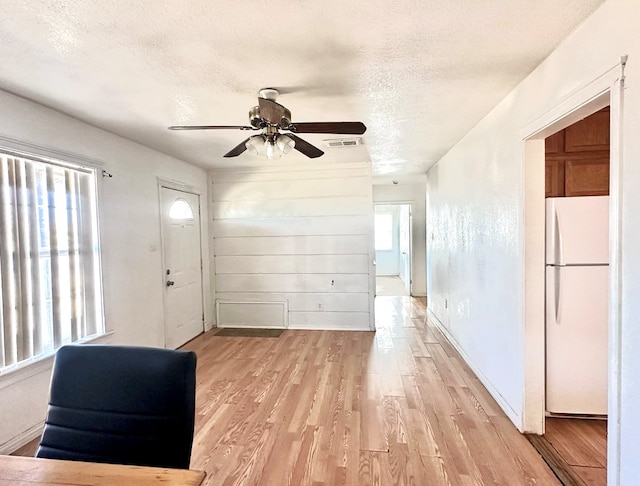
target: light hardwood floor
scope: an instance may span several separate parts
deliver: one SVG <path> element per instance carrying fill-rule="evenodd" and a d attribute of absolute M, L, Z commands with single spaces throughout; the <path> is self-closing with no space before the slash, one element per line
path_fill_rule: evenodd
<path fill-rule="evenodd" d="M 376 276 L 376 296 L 408 296 L 409 294 L 406 289 L 403 280 L 398 276 Z"/>
<path fill-rule="evenodd" d="M 207 471 L 207 485 L 355 485 L 467 486 L 472 485 L 560 485 L 556 478 L 525 437 L 521 436 L 463 361 L 435 328 L 425 321 L 425 301 L 404 297 L 376 297 L 377 332 L 287 331 L 279 338 L 216 337 L 213 333 L 204 334 L 184 347 L 198 353 L 197 416 L 191 467 Z"/>
<path fill-rule="evenodd" d="M 566 464 L 577 484 L 588 486 L 606 486 L 607 446 L 607 422 L 602 420 L 595 420 L 560 418 L 546 418 L 546 426 L 545 439 L 557 454 Z"/>
<path fill-rule="evenodd" d="M 376 297 L 377 332 L 285 331 L 280 338 L 220 337 L 209 331 L 184 346 L 198 353 L 196 422 L 191 467 L 208 472 L 204 484 L 230 486 L 334 486 L 382 486 L 561 485 L 527 439 L 520 435 L 482 385 L 440 333 L 425 318 L 425 300 L 406 297 Z M 14 454 L 34 455 L 37 439 Z"/>

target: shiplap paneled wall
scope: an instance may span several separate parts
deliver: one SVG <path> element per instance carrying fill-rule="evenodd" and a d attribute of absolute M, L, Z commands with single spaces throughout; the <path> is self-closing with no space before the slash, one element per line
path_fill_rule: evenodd
<path fill-rule="evenodd" d="M 277 167 L 258 169 L 219 170 L 210 173 L 210 184 L 216 303 L 238 303 L 236 316 L 230 315 L 234 306 L 226 304 L 219 326 L 237 325 L 239 314 L 245 314 L 254 304 L 258 313 L 260 302 L 288 302 L 288 328 L 316 329 L 369 330 L 372 320 L 373 278 L 373 213 L 371 168 L 369 163 L 325 163 L 302 163 L 294 167 Z M 255 322 L 264 323 L 264 315 Z"/>

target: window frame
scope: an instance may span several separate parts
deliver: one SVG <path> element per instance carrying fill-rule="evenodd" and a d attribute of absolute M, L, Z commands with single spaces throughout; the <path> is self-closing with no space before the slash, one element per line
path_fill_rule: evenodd
<path fill-rule="evenodd" d="M 73 154 L 46 149 L 35 145 L 27 144 L 0 137 L 0 156 L 21 159 L 64 169 L 87 173 L 92 175 L 91 185 L 93 194 L 93 203 L 94 207 L 92 217 L 95 228 L 95 235 L 94 244 L 97 248 L 97 253 L 94 257 L 95 271 L 95 292 L 98 297 L 95 302 L 96 310 L 96 332 L 79 338 L 74 341 L 61 343 L 58 347 L 47 348 L 42 352 L 29 357 L 7 366 L 0 367 L 0 389 L 10 386 L 50 368 L 57 350 L 61 346 L 67 344 L 84 344 L 92 342 L 108 342 L 114 331 L 107 328 L 105 307 L 103 255 L 102 251 L 101 210 L 101 179 L 106 176 L 112 177 L 102 169 L 102 163 Z M 29 150 L 22 150 L 24 146 Z"/>

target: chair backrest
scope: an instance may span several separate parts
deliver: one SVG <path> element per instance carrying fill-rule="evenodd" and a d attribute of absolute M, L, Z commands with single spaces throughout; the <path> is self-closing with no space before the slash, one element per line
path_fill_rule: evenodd
<path fill-rule="evenodd" d="M 194 433 L 196 356 L 194 352 L 178 351 L 144 347 L 100 345 L 67 345 L 58 350 L 54 363 L 48 412 L 40 445 L 35 457 L 188 469 Z"/>

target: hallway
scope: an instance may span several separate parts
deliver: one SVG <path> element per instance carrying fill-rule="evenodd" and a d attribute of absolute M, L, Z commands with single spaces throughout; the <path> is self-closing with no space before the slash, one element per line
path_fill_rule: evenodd
<path fill-rule="evenodd" d="M 393 296 L 408 296 L 408 293 L 402 280 L 399 276 L 376 276 L 376 296 L 384 296 L 388 297 Z"/>
<path fill-rule="evenodd" d="M 466 365 L 438 331 L 425 320 L 425 300 L 406 297 L 376 297 L 377 332 L 285 331 L 280 338 L 219 337 L 211 332 L 202 335 L 184 347 L 198 352 L 197 415 L 191 468 L 207 470 L 206 484 L 213 485 L 410 485 L 456 486 L 479 485 L 560 485 L 556 478 L 526 439 L 521 436 Z"/>

